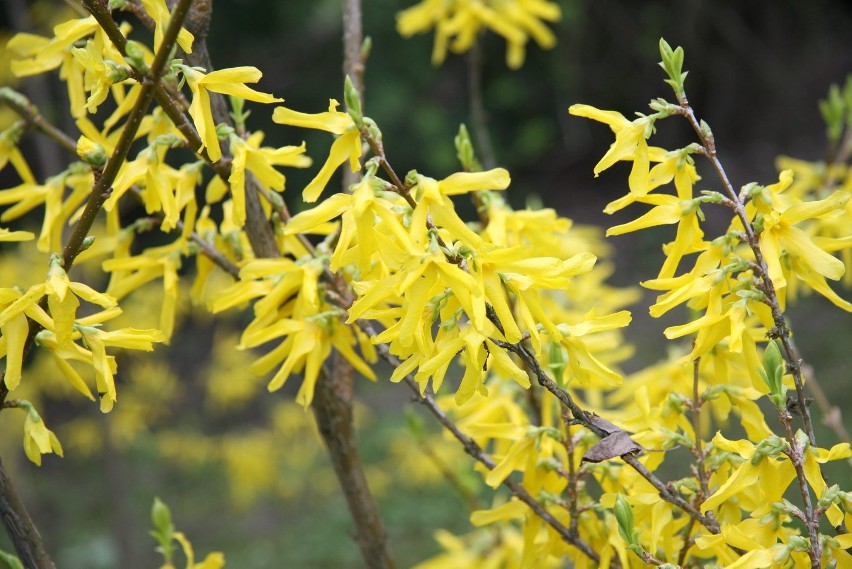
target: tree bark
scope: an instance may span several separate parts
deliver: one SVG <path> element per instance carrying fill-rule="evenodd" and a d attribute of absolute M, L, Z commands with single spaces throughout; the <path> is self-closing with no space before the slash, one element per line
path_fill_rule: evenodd
<path fill-rule="evenodd" d="M 331 373 L 322 372 L 318 380 L 312 406 L 319 431 L 327 448 L 338 480 L 347 500 L 347 504 L 355 526 L 355 538 L 368 569 L 391 569 L 395 566 L 388 550 L 387 535 L 378 512 L 378 508 L 368 486 L 364 469 L 355 441 L 352 406 L 352 386 L 354 371 L 349 363 L 336 353 Z"/>
<path fill-rule="evenodd" d="M 0 517 L 8 535 L 14 546 L 17 556 L 26 569 L 56 569 L 45 548 L 41 537 L 6 471 L 0 458 Z"/>

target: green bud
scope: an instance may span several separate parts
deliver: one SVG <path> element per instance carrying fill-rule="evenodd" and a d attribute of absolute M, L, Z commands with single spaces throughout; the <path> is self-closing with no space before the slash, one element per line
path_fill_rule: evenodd
<path fill-rule="evenodd" d="M 166 146 L 172 148 L 179 147 L 183 145 L 184 143 L 183 139 L 179 136 L 175 134 L 165 134 L 156 137 L 152 143 L 152 146 Z"/>
<path fill-rule="evenodd" d="M 556 458 L 551 456 L 552 457 L 547 457 L 539 458 L 537 462 L 537 466 L 543 470 L 549 472 L 557 472 L 563 469 L 562 463 Z"/>
<path fill-rule="evenodd" d="M 370 55 L 372 47 L 372 40 L 370 36 L 366 36 L 362 42 L 360 49 L 360 58 L 362 62 L 366 62 Z"/>
<path fill-rule="evenodd" d="M 172 534 L 174 527 L 173 529 L 171 514 L 169 508 L 157 497 L 155 497 L 151 512 L 151 518 L 154 527 L 160 535 Z"/>
<path fill-rule="evenodd" d="M 765 225 L 765 216 L 761 213 L 757 213 L 752 223 L 753 230 L 757 235 L 763 232 Z"/>
<path fill-rule="evenodd" d="M 548 367 L 556 381 L 561 384 L 564 376 L 564 372 L 567 366 L 567 357 L 563 349 L 561 344 L 554 342 L 550 344 L 548 352 Z"/>
<path fill-rule="evenodd" d="M 805 449 L 810 447 L 810 441 L 808 435 L 799 428 L 794 435 L 794 439 L 799 448 Z"/>
<path fill-rule="evenodd" d="M 751 465 L 758 465 L 766 456 L 775 457 L 787 448 L 787 443 L 779 437 L 773 435 L 761 441 L 756 445 L 754 454 L 751 459 Z"/>
<path fill-rule="evenodd" d="M 810 550 L 810 543 L 807 537 L 791 535 L 789 538 L 789 544 L 793 549 L 794 551 L 801 552 L 805 552 Z"/>
<path fill-rule="evenodd" d="M 130 70 L 126 67 L 110 60 L 104 60 L 104 64 L 108 66 L 110 70 L 108 74 L 109 79 L 114 83 L 117 83 L 126 80 L 130 75 Z"/>
<path fill-rule="evenodd" d="M 283 209 L 285 204 L 282 196 L 274 191 L 269 191 L 264 194 L 269 200 L 270 204 L 274 210 L 279 211 Z"/>
<path fill-rule="evenodd" d="M 708 123 L 701 119 L 700 124 L 700 130 L 703 138 L 707 140 L 713 140 L 713 134 L 711 129 Z"/>
<path fill-rule="evenodd" d="M 664 70 L 669 77 L 664 81 L 671 86 L 679 100 L 685 96 L 684 89 L 684 82 L 688 72 L 682 72 L 684 53 L 682 47 L 678 47 L 673 50 L 669 44 L 661 37 L 659 44 L 660 53 L 662 60 L 659 64 Z"/>
<path fill-rule="evenodd" d="M 251 113 L 245 110 L 245 100 L 239 97 L 230 95 L 229 100 L 232 110 L 230 115 L 233 120 L 235 125 L 239 128 L 244 128 L 247 120 Z"/>
<path fill-rule="evenodd" d="M 374 139 L 378 141 L 382 141 L 382 134 L 377 124 L 373 120 L 368 117 L 364 117 L 364 124 L 366 125 L 369 135 Z"/>
<path fill-rule="evenodd" d="M 727 198 L 720 193 L 715 191 L 701 190 L 702 197 L 700 198 L 701 202 L 718 204 L 723 202 Z"/>
<path fill-rule="evenodd" d="M 826 124 L 827 130 L 826 130 L 828 139 L 833 143 L 837 143 L 841 137 L 844 125 L 845 113 L 845 102 L 838 85 L 831 85 L 826 99 L 820 100 L 818 104 L 820 112 Z"/>
<path fill-rule="evenodd" d="M 828 507 L 837 501 L 840 496 L 840 490 L 839 486 L 835 484 L 829 487 L 825 488 L 818 502 L 818 507 L 822 509 L 828 509 Z"/>
<path fill-rule="evenodd" d="M 481 170 L 481 166 L 476 158 L 473 145 L 468 131 L 465 125 L 461 123 L 458 134 L 454 137 L 454 141 L 458 159 L 464 170 L 469 172 L 473 172 Z"/>
<path fill-rule="evenodd" d="M 216 125 L 216 134 L 217 138 L 222 139 L 226 138 L 233 134 L 235 135 L 236 133 L 235 129 L 229 125 L 224 123 L 220 123 Z"/>
<path fill-rule="evenodd" d="M 788 544 L 783 547 L 779 549 L 778 553 L 773 557 L 773 562 L 778 565 L 782 565 L 786 563 L 790 558 L 791 546 Z"/>
<path fill-rule="evenodd" d="M 144 50 L 141 43 L 132 40 L 128 40 L 125 49 L 126 59 L 133 68 L 141 73 L 147 72 L 147 66 L 144 59 Z"/>
<path fill-rule="evenodd" d="M 344 99 L 348 113 L 354 122 L 359 129 L 364 125 L 360 96 L 349 75 L 345 76 L 344 89 Z"/>
<path fill-rule="evenodd" d="M 94 244 L 95 240 L 95 236 L 89 235 L 84 238 L 81 243 L 80 247 L 79 252 L 82 252 L 90 248 Z"/>
<path fill-rule="evenodd" d="M 123 10 L 126 6 L 128 0 L 109 0 L 108 5 L 109 10 Z"/>
<path fill-rule="evenodd" d="M 619 493 L 616 498 L 616 502 L 614 508 L 614 512 L 619 528 L 619 532 L 622 537 L 630 546 L 638 543 L 638 535 L 634 528 L 634 520 L 631 506 L 624 496 Z"/>
<path fill-rule="evenodd" d="M 783 384 L 783 377 L 786 366 L 782 357 L 780 349 L 776 340 L 773 340 L 768 343 L 764 352 L 763 365 L 763 369 L 759 369 L 758 372 L 768 386 L 774 402 L 778 405 L 777 399 L 781 399 L 783 405 L 783 398 L 786 390 Z"/>

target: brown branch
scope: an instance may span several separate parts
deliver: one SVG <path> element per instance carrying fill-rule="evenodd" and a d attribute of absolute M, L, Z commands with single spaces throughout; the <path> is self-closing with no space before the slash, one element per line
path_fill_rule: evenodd
<path fill-rule="evenodd" d="M 491 470 L 497 465 L 494 461 L 475 441 L 464 433 L 446 414 L 438 405 L 432 396 L 428 393 L 421 395 L 418 384 L 410 374 L 404 377 L 404 381 L 416 396 L 415 400 L 426 408 L 438 421 L 445 428 L 461 443 L 465 452 L 470 456 Z M 510 478 L 506 478 L 502 482 L 517 498 L 523 502 L 538 516 L 555 530 L 565 542 L 575 547 L 596 563 L 600 562 L 600 557 L 578 533 L 567 528 L 551 514 L 527 491 L 525 487 Z M 402 363 L 391 354 L 386 345 L 377 345 L 377 353 L 395 368 Z M 377 333 L 369 322 L 364 320 L 359 320 L 358 324 L 370 337 L 375 337 Z"/>
<path fill-rule="evenodd" d="M 0 518 L 20 560 L 26 569 L 54 569 L 55 567 L 46 550 L 42 539 L 5 469 L 0 458 Z"/>
<path fill-rule="evenodd" d="M 76 142 L 72 138 L 43 118 L 39 111 L 38 107 L 34 104 L 23 94 L 9 87 L 2 87 L 0 90 L 0 100 L 8 106 L 22 118 L 28 127 L 33 128 L 49 137 L 65 150 L 76 155 Z"/>
<path fill-rule="evenodd" d="M 807 452 L 805 448 L 799 445 L 793 430 L 791 414 L 785 409 L 779 411 L 779 417 L 784 428 L 789 447 L 784 452 L 790 460 L 794 467 L 804 507 L 804 521 L 808 531 L 811 546 L 808 552 L 811 562 L 812 569 L 817 569 L 821 568 L 822 552 L 822 544 L 819 538 L 819 522 L 820 512 L 815 510 L 810 493 L 809 486 L 804 470 L 804 458 L 803 453 Z"/>
<path fill-rule="evenodd" d="M 699 481 L 701 491 L 698 497 L 698 503 L 703 502 L 706 497 L 710 495 L 708 487 L 708 479 L 705 462 L 705 452 L 702 447 L 702 443 L 700 435 L 700 421 L 701 411 L 704 401 L 699 394 L 699 370 L 701 358 L 696 358 L 693 364 L 693 398 L 690 408 L 695 441 L 691 451 L 696 460 L 697 477 Z"/>
<path fill-rule="evenodd" d="M 324 366 L 317 383 L 312 407 L 318 428 L 326 447 L 354 523 L 356 540 L 366 565 L 369 569 L 392 569 L 395 565 L 389 553 L 386 532 L 378 512 L 378 508 L 370 491 L 365 472 L 355 441 L 353 420 L 352 389 L 354 371 L 350 365 L 340 365 L 346 359 L 335 353 L 332 373 L 327 372 Z"/>
<path fill-rule="evenodd" d="M 568 509 L 570 517 L 569 528 L 572 532 L 577 532 L 579 520 L 578 501 L 579 500 L 578 475 L 574 462 L 574 441 L 570 432 L 571 418 L 563 408 L 562 418 L 565 429 L 565 438 L 563 444 L 566 451 L 568 469 L 566 473 L 567 485 L 566 489 L 568 496 Z"/>
<path fill-rule="evenodd" d="M 488 119 L 484 104 L 484 99 L 482 89 L 482 65 L 483 67 L 481 48 L 478 41 L 474 41 L 467 57 L 468 81 L 469 98 L 471 109 L 471 125 L 482 160 L 485 170 L 495 168 L 497 163 L 488 127 Z"/>

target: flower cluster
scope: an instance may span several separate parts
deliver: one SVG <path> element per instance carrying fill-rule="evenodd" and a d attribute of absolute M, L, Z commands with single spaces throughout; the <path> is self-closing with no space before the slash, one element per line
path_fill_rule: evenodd
<path fill-rule="evenodd" d="M 444 61 L 448 49 L 455 53 L 463 53 L 471 49 L 481 31 L 487 29 L 501 36 L 507 43 L 506 63 L 510 68 L 516 69 L 523 65 L 527 41 L 532 38 L 544 49 L 552 48 L 557 41 L 545 22 L 558 22 L 562 14 L 557 3 L 545 0 L 423 0 L 419 3 L 399 13 L 397 20 L 397 29 L 405 38 L 435 28 L 435 37 L 431 63 L 438 65 Z"/>

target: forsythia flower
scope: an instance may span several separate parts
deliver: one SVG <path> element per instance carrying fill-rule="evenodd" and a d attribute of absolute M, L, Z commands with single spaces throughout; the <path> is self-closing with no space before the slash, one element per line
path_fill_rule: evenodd
<path fill-rule="evenodd" d="M 558 4 L 547 0 L 423 0 L 418 4 L 399 13 L 397 17 L 397 28 L 400 34 L 407 37 L 435 28 L 435 39 L 431 62 L 436 65 L 443 62 L 448 48 L 456 53 L 463 53 L 471 48 L 481 30 L 488 29 L 502 36 L 507 42 L 507 65 L 514 70 L 524 64 L 525 46 L 530 36 L 543 48 L 550 49 L 555 45 L 555 37 L 543 22 L 556 22 L 562 17 Z"/>
<path fill-rule="evenodd" d="M 329 103 L 329 111 L 322 113 L 310 114 L 294 111 L 284 107 L 277 107 L 273 113 L 273 121 L 277 123 L 306 128 L 322 130 L 338 135 L 331 147 L 328 158 L 313 180 L 303 189 L 303 198 L 305 202 L 311 203 L 316 201 L 336 169 L 348 159 L 353 173 L 361 169 L 359 160 L 361 156 L 362 146 L 359 129 L 348 114 L 336 110 L 339 103 L 332 99 Z"/>
<path fill-rule="evenodd" d="M 0 172 L 4 169 L 8 163 L 11 163 L 21 180 L 25 183 L 34 185 L 36 182 L 31 170 L 23 156 L 18 148 L 18 142 L 24 131 L 22 123 L 16 123 L 0 133 Z"/>
<path fill-rule="evenodd" d="M 279 367 L 268 386 L 270 392 L 281 388 L 292 373 L 303 371 L 304 379 L 295 399 L 304 406 L 310 405 L 322 364 L 334 348 L 351 363 L 356 370 L 371 379 L 376 379 L 370 366 L 353 350 L 353 344 L 360 344 L 362 351 L 369 360 L 375 361 L 374 351 L 365 348 L 365 339 L 340 322 L 341 313 L 325 302 L 317 291 L 321 267 L 316 260 L 298 263 L 286 258 L 278 259 L 260 259 L 245 263 L 240 272 L 240 280 L 220 295 L 213 303 L 212 312 L 219 312 L 262 296 L 254 305 L 254 319 L 244 330 L 239 347 L 243 349 L 254 347 L 282 338 L 277 346 L 256 360 L 250 369 L 256 375 L 263 375 Z"/>
<path fill-rule="evenodd" d="M 154 41 L 154 49 L 158 50 L 162 41 L 164 30 L 167 26 L 171 16 L 170 12 L 166 4 L 165 0 L 140 0 L 145 12 L 151 17 L 155 24 Z M 192 53 L 192 46 L 194 39 L 193 35 L 182 27 L 178 33 L 177 42 L 183 51 L 187 53 Z"/>
<path fill-rule="evenodd" d="M 202 70 L 184 65 L 175 66 L 181 70 L 193 96 L 189 111 L 200 137 L 211 161 L 216 163 L 221 157 L 221 150 L 210 105 L 209 91 L 237 97 L 247 100 L 264 103 L 282 102 L 283 100 L 266 93 L 257 92 L 244 84 L 258 82 L 263 75 L 257 68 L 248 66 L 223 69 L 207 73 Z"/>
<path fill-rule="evenodd" d="M 41 465 L 41 455 L 46 454 L 55 453 L 61 457 L 63 454 L 63 449 L 58 439 L 54 433 L 48 429 L 40 416 L 31 405 L 27 404 L 25 409 L 27 412 L 24 425 L 24 440 L 23 444 L 26 455 L 32 462 L 39 466 Z"/>
<path fill-rule="evenodd" d="M 114 358 L 106 353 L 107 346 L 150 351 L 155 343 L 165 339 L 160 331 L 127 329 L 107 331 L 99 329 L 102 323 L 121 313 L 114 298 L 96 291 L 82 283 L 70 281 L 61 264 L 61 257 L 53 254 L 46 281 L 30 287 L 24 295 L 13 289 L 0 289 L 0 327 L 6 359 L 5 384 L 10 391 L 17 387 L 21 379 L 22 353 L 29 330 L 27 316 L 45 329 L 37 335 L 38 345 L 52 352 L 56 364 L 74 388 L 89 398 L 94 399 L 78 372 L 67 362 L 72 359 L 92 366 L 95 372 L 96 386 L 101 399 L 101 411 L 109 412 L 117 398 L 113 376 L 115 369 Z M 78 318 L 79 298 L 106 309 L 89 316 Z M 51 311 L 49 315 L 38 302 L 47 295 L 46 307 Z M 76 344 L 80 339 L 84 345 Z"/>
<path fill-rule="evenodd" d="M 571 114 L 592 119 L 609 125 L 616 136 L 615 141 L 604 156 L 596 165 L 594 169 L 595 176 L 610 167 L 618 161 L 627 159 L 634 161 L 629 178 L 629 186 L 631 194 L 642 197 L 648 193 L 649 161 L 649 149 L 646 140 L 650 134 L 654 123 L 647 117 L 641 117 L 633 121 L 629 121 L 622 115 L 615 111 L 603 111 L 587 105 L 572 105 L 569 110 Z M 609 214 L 617 210 L 613 208 L 606 210 Z"/>
<path fill-rule="evenodd" d="M 233 221 L 239 227 L 243 227 L 245 223 L 245 178 L 247 169 L 265 186 L 279 192 L 284 190 L 285 176 L 272 167 L 283 165 L 300 168 L 311 166 L 311 159 L 304 155 L 305 149 L 304 142 L 299 146 L 287 146 L 279 148 L 259 147 L 263 139 L 263 132 L 257 131 L 245 140 L 234 134 L 230 135 L 230 146 L 233 157 L 229 180 L 233 202 Z"/>

